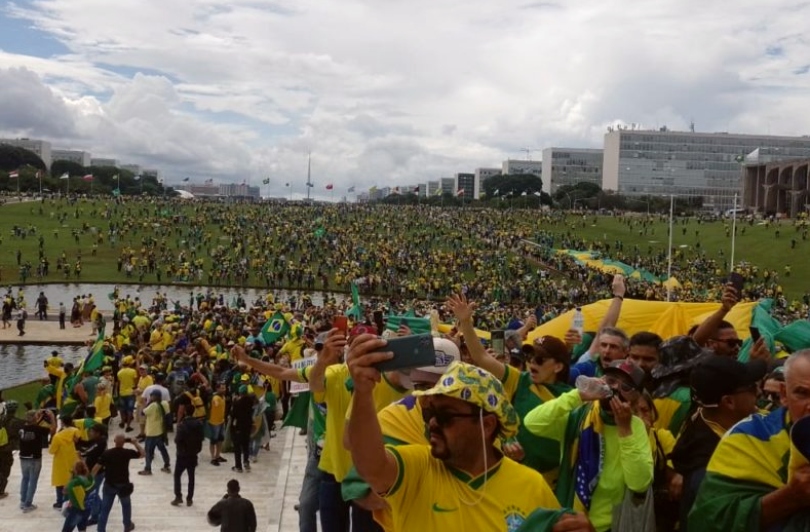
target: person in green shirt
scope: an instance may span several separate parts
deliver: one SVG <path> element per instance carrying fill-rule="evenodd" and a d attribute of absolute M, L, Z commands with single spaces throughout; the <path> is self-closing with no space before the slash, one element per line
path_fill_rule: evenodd
<path fill-rule="evenodd" d="M 606 397 L 603 390 L 588 393 L 575 389 L 537 407 L 526 416 L 523 422 L 528 431 L 535 435 L 559 441 L 563 450 L 556 493 L 561 505 L 585 512 L 597 532 L 604 532 L 611 529 L 613 509 L 622 502 L 627 490 L 639 494 L 646 493 L 653 480 L 654 466 L 648 433 L 643 421 L 632 414 L 632 407 L 640 397 L 645 377 L 644 371 L 629 361 L 619 359 L 604 369 L 604 382 L 610 387 L 610 395 Z"/>
<path fill-rule="evenodd" d="M 83 461 L 79 460 L 74 464 L 72 476 L 64 488 L 65 497 L 69 504 L 62 529 L 62 532 L 72 532 L 76 527 L 80 530 L 85 530 L 88 518 L 88 514 L 85 502 L 87 494 L 92 488 L 94 484 L 93 479 Z"/>

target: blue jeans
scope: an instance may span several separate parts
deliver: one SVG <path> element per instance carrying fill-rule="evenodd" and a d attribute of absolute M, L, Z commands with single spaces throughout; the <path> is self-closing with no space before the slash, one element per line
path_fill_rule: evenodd
<path fill-rule="evenodd" d="M 100 472 L 94 479 L 94 485 L 91 491 L 87 495 L 85 501 L 85 505 L 88 511 L 88 515 L 89 519 L 96 521 L 98 520 L 102 504 L 101 497 L 102 487 L 104 480 L 104 472 Z"/>
<path fill-rule="evenodd" d="M 106 481 L 102 489 L 103 497 L 101 505 L 101 510 L 98 517 L 98 532 L 106 532 L 106 527 L 110 512 L 114 503 L 115 497 L 118 496 L 122 509 L 124 529 L 129 528 L 131 524 L 131 513 L 132 513 L 130 496 L 120 496 L 119 492 L 126 486 L 117 484 L 113 485 Z"/>
<path fill-rule="evenodd" d="M 87 515 L 88 515 L 87 510 L 83 510 L 76 507 L 70 507 L 61 532 L 71 532 L 77 527 L 82 530 L 86 529 Z"/>
<path fill-rule="evenodd" d="M 151 471 L 151 466 L 154 456 L 155 448 L 157 447 L 161 454 L 165 467 L 170 467 L 170 457 L 163 440 L 163 436 L 155 436 L 153 437 L 147 436 L 145 440 L 145 471 Z"/>
<path fill-rule="evenodd" d="M 321 527 L 323 532 L 348 532 L 350 521 L 349 511 L 350 505 L 342 499 L 341 484 L 337 482 L 334 476 L 324 472 L 320 472 L 319 506 Z"/>
<path fill-rule="evenodd" d="M 37 486 L 43 460 L 30 458 L 20 458 L 22 476 L 21 483 L 20 494 L 21 506 L 28 507 L 32 505 Z"/>
<path fill-rule="evenodd" d="M 305 473 L 299 497 L 299 532 L 317 532 L 317 514 L 319 507 L 319 493 L 321 474 L 318 468 L 319 458 L 319 454 L 317 446 L 313 445 L 309 450 Z"/>
<path fill-rule="evenodd" d="M 352 503 L 345 501 L 342 496 L 341 483 L 337 482 L 333 475 L 321 472 L 321 479 L 319 496 L 321 528 L 323 532 L 349 532 L 350 522 L 352 532 L 381 532 L 382 528 L 375 522 L 371 513 Z"/>

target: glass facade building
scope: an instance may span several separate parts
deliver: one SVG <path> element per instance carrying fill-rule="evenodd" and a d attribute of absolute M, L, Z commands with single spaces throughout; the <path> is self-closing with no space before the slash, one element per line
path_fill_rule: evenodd
<path fill-rule="evenodd" d="M 735 194 L 742 194 L 742 162 L 797 159 L 810 157 L 810 137 L 789 137 L 746 135 L 722 133 L 706 133 L 617 129 L 605 134 L 602 188 L 626 195 L 650 196 L 674 194 L 678 196 L 702 198 L 704 211 L 722 211 L 732 208 Z"/>
<path fill-rule="evenodd" d="M 562 185 L 574 185 L 581 182 L 587 182 L 602 185 L 603 150 L 599 149 L 565 148 L 552 148 L 543 149 L 543 171 L 544 181 L 548 181 L 548 185 L 543 184 L 546 189 L 549 185 L 552 194 Z"/>

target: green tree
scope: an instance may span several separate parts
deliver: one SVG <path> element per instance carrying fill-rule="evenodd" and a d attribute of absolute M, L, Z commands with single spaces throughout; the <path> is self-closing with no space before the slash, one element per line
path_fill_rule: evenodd
<path fill-rule="evenodd" d="M 40 157 L 33 152 L 24 148 L 12 146 L 4 144 L 0 144 L 0 170 L 9 171 L 20 169 L 28 165 L 36 169 L 44 171 L 47 169 L 45 164 Z"/>

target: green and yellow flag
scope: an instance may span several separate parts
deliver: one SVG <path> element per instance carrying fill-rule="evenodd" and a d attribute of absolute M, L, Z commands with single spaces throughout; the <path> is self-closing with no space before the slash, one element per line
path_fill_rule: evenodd
<path fill-rule="evenodd" d="M 265 344 L 270 344 L 274 343 L 279 339 L 285 336 L 290 331 L 290 325 L 286 318 L 280 311 L 276 311 L 265 323 L 260 333 Z"/>

